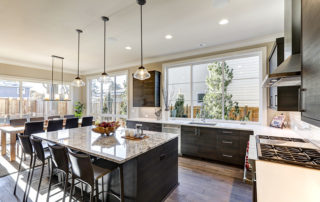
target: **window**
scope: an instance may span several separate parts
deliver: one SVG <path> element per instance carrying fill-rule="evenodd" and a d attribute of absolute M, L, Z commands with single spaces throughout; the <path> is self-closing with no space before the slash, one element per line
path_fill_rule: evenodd
<path fill-rule="evenodd" d="M 22 80 L 16 81 L 0 80 L 0 124 L 7 123 L 10 119 L 14 118 L 27 117 L 34 117 L 56 115 L 63 115 L 72 113 L 72 101 L 66 102 L 53 102 L 43 101 L 46 94 L 51 94 L 51 84 L 43 82 L 27 82 Z M 54 84 L 54 91 L 60 94 L 64 93 L 68 95 L 69 98 L 72 98 L 71 93 L 71 89 L 70 85 L 64 85 Z"/>
<path fill-rule="evenodd" d="M 122 120 L 127 118 L 127 112 L 128 108 L 127 103 L 128 103 L 127 96 L 127 74 L 119 74 L 110 76 L 107 82 L 102 83 L 96 78 L 89 79 L 89 84 L 88 88 L 89 96 L 88 108 L 90 109 L 89 113 L 95 116 L 96 120 L 106 121 L 117 120 L 122 119 Z"/>
<path fill-rule="evenodd" d="M 225 120 L 244 121 L 259 122 L 260 90 L 259 84 L 260 80 L 260 53 L 253 53 L 243 56 L 227 57 L 223 59 L 215 60 L 211 60 L 208 62 L 199 62 L 186 65 L 167 67 L 167 85 L 170 110 L 170 117 L 187 118 L 203 118 L 217 120 Z"/>

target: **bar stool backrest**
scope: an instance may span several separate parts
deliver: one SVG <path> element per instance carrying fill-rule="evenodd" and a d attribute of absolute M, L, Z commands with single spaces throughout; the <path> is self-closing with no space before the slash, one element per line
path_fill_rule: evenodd
<path fill-rule="evenodd" d="M 27 119 L 26 118 L 23 118 L 19 119 L 12 119 L 8 122 L 10 122 L 10 126 L 15 126 L 13 127 L 20 126 L 24 126 L 27 121 Z"/>
<path fill-rule="evenodd" d="M 26 135 L 22 135 L 18 134 L 19 141 L 21 145 L 23 152 L 29 155 L 33 155 L 33 150 L 32 145 L 30 141 L 30 136 Z"/>
<path fill-rule="evenodd" d="M 64 115 L 64 118 L 75 118 L 75 115 Z"/>
<path fill-rule="evenodd" d="M 44 122 L 42 121 L 38 121 L 40 122 L 29 122 L 25 124 L 24 136 L 25 135 L 26 135 L 30 136 L 31 134 L 44 132 Z"/>
<path fill-rule="evenodd" d="M 94 117 L 90 116 L 88 117 L 84 117 L 82 118 L 82 122 L 81 126 L 83 127 L 88 126 L 92 126 L 93 118 Z"/>
<path fill-rule="evenodd" d="M 45 157 L 44 150 L 42 144 L 42 140 L 32 137 L 31 136 L 30 140 L 32 144 L 34 150 L 38 159 L 43 162 L 45 161 Z"/>
<path fill-rule="evenodd" d="M 54 115 L 56 116 L 48 116 L 48 120 L 58 119 L 62 118 L 58 115 Z"/>
<path fill-rule="evenodd" d="M 55 167 L 67 173 L 69 172 L 69 165 L 68 161 L 67 150 L 64 146 L 54 145 L 48 145 L 51 155 L 53 163 L 54 163 Z"/>
<path fill-rule="evenodd" d="M 31 117 L 30 120 L 30 122 L 35 122 L 44 121 L 44 117 Z"/>
<path fill-rule="evenodd" d="M 89 185 L 94 186 L 94 175 L 91 160 L 89 156 L 84 154 L 79 154 L 75 153 L 70 150 L 69 149 L 68 154 L 70 160 L 72 171 L 73 178 L 74 177 L 80 179 L 84 182 L 88 183 Z"/>
<path fill-rule="evenodd" d="M 78 128 L 79 126 L 79 118 L 68 118 L 66 121 L 65 129 L 66 127 L 66 129 L 73 128 Z"/>
<path fill-rule="evenodd" d="M 53 131 L 62 130 L 63 126 L 63 120 L 61 119 L 59 120 L 49 120 L 47 130 L 49 132 Z"/>

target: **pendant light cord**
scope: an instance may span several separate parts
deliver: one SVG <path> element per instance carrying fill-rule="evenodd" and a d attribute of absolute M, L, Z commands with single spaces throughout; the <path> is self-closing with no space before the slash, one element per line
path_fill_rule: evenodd
<path fill-rule="evenodd" d="M 79 78 L 79 61 L 80 55 L 79 57 L 80 53 L 80 30 L 78 30 L 78 68 L 77 75 Z"/>
<path fill-rule="evenodd" d="M 63 87 L 63 82 L 64 78 L 63 77 L 64 70 L 63 67 L 64 69 L 63 64 L 63 58 L 62 61 L 62 89 Z"/>
<path fill-rule="evenodd" d="M 141 31 L 140 29 L 141 35 L 141 67 L 143 67 L 143 29 L 142 14 L 142 6 L 144 5 L 140 5 L 140 21 L 141 25 L 140 23 L 141 27 Z"/>
<path fill-rule="evenodd" d="M 54 57 L 52 57 L 52 71 L 51 78 L 52 76 L 51 81 L 51 99 L 53 99 L 54 95 L 54 89 L 53 82 L 53 78 L 54 74 L 53 76 L 54 61 Z"/>
<path fill-rule="evenodd" d="M 104 73 L 106 73 L 106 20 L 104 20 Z"/>

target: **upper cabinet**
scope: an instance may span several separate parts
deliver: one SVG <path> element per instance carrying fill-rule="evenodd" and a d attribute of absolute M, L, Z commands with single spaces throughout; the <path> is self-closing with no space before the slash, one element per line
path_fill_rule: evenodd
<path fill-rule="evenodd" d="M 140 80 L 133 78 L 133 107 L 160 107 L 160 89 L 161 73 L 157 71 L 149 71 L 149 72 L 151 76 L 149 79 L 144 80 Z"/>
<path fill-rule="evenodd" d="M 320 11 L 319 0 L 302 0 L 302 88 L 301 92 L 302 112 L 302 120 L 315 125 L 320 126 L 320 22 Z"/>

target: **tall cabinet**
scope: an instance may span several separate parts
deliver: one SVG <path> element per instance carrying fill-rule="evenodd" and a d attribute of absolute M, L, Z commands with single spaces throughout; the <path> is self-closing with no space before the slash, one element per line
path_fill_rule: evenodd
<path fill-rule="evenodd" d="M 302 111 L 302 120 L 315 125 L 320 126 L 320 22 L 320 5 L 319 0 L 302 0 L 302 86 L 301 95 Z"/>

